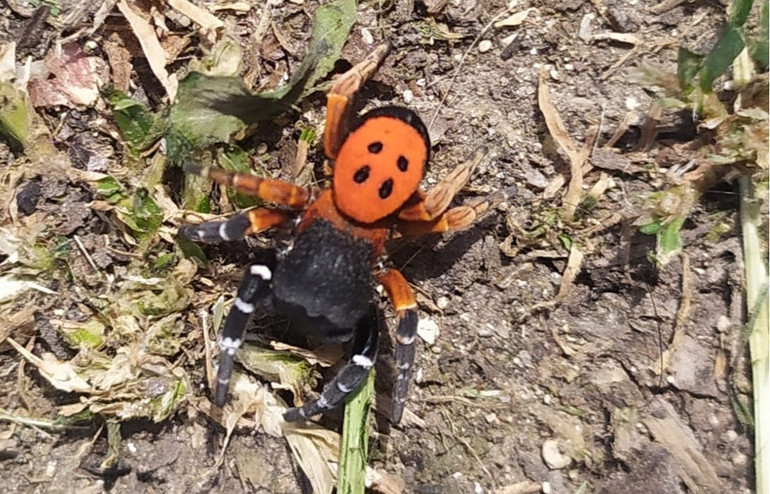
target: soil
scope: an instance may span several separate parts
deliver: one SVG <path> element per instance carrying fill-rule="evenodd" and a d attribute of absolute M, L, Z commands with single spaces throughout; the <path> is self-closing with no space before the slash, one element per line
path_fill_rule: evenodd
<path fill-rule="evenodd" d="M 634 76 L 647 64 L 675 73 L 678 45 L 702 50 L 712 45 L 726 16 L 719 2 L 688 2 L 657 11 L 655 2 L 519 2 L 504 16 L 505 1 L 362 2 L 342 58 L 354 64 L 377 43 L 388 40 L 395 48 L 361 96 L 365 109 L 386 104 L 409 105 L 429 123 L 434 152 L 426 183 L 432 184 L 482 145 L 490 150 L 458 203 L 515 185 L 516 194 L 468 230 L 401 246 L 390 258 L 417 290 L 421 319 L 437 325 L 436 341 L 421 340 L 408 407 L 421 421 L 394 427 L 379 417 L 372 436 L 371 465 L 400 479 L 407 493 L 618 493 L 753 492 L 753 445 L 733 406 L 750 396 L 750 378 L 745 362 L 742 252 L 737 224 L 737 197 L 730 183 L 708 193 L 683 227 L 684 251 L 663 267 L 650 260 L 656 241 L 634 226 L 644 194 L 668 186 L 664 169 L 691 160 L 682 144 L 692 138 L 692 123 L 685 118 L 645 150 L 637 149 L 644 120 L 656 96 Z M 0 422 L 0 469 L 5 493 L 141 492 L 174 493 L 223 492 L 293 493 L 309 490 L 284 441 L 257 430 L 238 430 L 232 437 L 221 466 L 216 464 L 226 432 L 191 405 L 185 405 L 159 424 L 134 419 L 122 425 L 121 461 L 128 469 L 118 476 L 100 475 L 97 467 L 105 456 L 107 434 L 98 421 L 84 430 L 60 431 Z M 106 236 L 127 258 L 107 257 L 103 271 L 121 277 L 132 250 L 104 213 L 88 208 L 94 186 L 28 173 L 13 185 L 17 215 L 3 214 L 3 226 L 31 228 L 24 215 L 38 214 L 38 227 L 68 238 Z M 555 195 L 548 186 L 569 172 L 569 163 L 550 136 L 537 102 L 540 73 L 548 83 L 552 100 L 572 140 L 580 145 L 599 129 L 584 187 L 587 192 L 604 175 L 611 185 L 577 221 L 560 220 L 562 186 Z M 0 407 L 4 414 L 56 418 L 56 406 L 74 402 L 71 394 L 55 390 L 5 342 L 0 341 Z M 55 141 L 75 161 L 79 150 L 104 159 L 100 172 L 119 165 L 125 153 L 116 136 L 86 130 L 110 112 L 104 109 L 43 111 L 50 129 L 72 128 L 71 137 Z M 78 275 L 56 280 L 57 299 L 37 292 L 15 302 L 14 311 L 36 304 L 44 317 L 14 326 L 12 336 L 23 345 L 37 334 L 36 348 L 55 353 L 57 337 L 46 338 L 44 319 L 78 311 L 78 287 L 96 282 Z M 297 54 L 285 52 L 272 34 L 264 39 L 283 55 L 269 67 L 296 66 L 309 35 L 315 2 L 278 2 L 272 7 L 275 24 L 295 29 L 286 33 Z M 204 272 L 210 291 L 233 294 L 248 245 L 207 249 L 214 267 Z M 201 332 L 197 329 L 188 340 L 182 365 L 194 377 L 193 394 L 206 399 Z M 72 30 L 49 23 L 36 27 L 39 40 L 18 50 L 17 61 L 41 57 Z M 156 107 L 163 103 L 145 60 L 136 60 L 131 93 Z M 558 296 L 568 259 L 565 239 L 578 242 L 585 257 L 569 290 Z M 32 22 L 31 11 L 3 6 L 4 43 Z M 314 96 L 280 122 L 322 122 L 323 99 Z M 215 15 L 241 27 L 245 45 L 263 6 L 255 6 L 249 15 L 223 9 Z M 270 156 L 292 162 L 297 135 L 279 132 L 269 143 Z M 520 25 L 496 27 L 492 21 L 532 8 Z M 606 32 L 634 34 L 638 45 L 591 37 Z M 5 167 L 20 167 L 24 157 L 4 148 Z M 77 42 L 102 44 L 104 27 Z M 668 365 L 661 376 L 660 354 L 674 342 Z M 613 146 L 603 147 L 622 124 L 629 128 Z M 91 19 L 99 5 L 92 5 L 81 19 Z M 53 279 L 43 277 L 37 282 L 52 288 Z M 73 357 L 65 344 L 58 358 Z M 667 163 L 656 161 L 666 149 Z"/>

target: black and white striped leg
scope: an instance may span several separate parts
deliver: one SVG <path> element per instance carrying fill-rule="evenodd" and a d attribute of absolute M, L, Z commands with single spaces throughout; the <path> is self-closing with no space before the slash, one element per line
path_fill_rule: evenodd
<path fill-rule="evenodd" d="M 206 222 L 194 225 L 187 225 L 180 227 L 178 234 L 182 236 L 198 242 L 214 244 L 227 241 L 244 239 L 251 226 L 247 213 L 241 213 L 227 220 Z"/>
<path fill-rule="evenodd" d="M 393 391 L 391 418 L 392 423 L 397 424 L 401 419 L 403 413 L 408 392 L 409 384 L 412 372 L 412 368 L 415 358 L 415 341 L 417 333 L 418 317 L 417 307 L 404 310 L 399 316 L 399 320 L 396 335 L 395 359 L 396 363 L 397 376 Z"/>
<path fill-rule="evenodd" d="M 247 269 L 225 323 L 220 342 L 220 355 L 214 403 L 221 408 L 227 402 L 229 386 L 234 364 L 235 354 L 242 343 L 245 331 L 253 313 L 259 301 L 265 299 L 271 292 L 270 282 L 272 278 L 272 270 L 269 266 L 261 264 L 254 264 Z"/>
<path fill-rule="evenodd" d="M 353 354 L 350 360 L 330 383 L 328 383 L 317 400 L 307 403 L 303 407 L 293 408 L 284 413 L 284 418 L 288 423 L 304 418 L 308 418 L 336 407 L 342 403 L 347 397 L 359 389 L 365 382 L 375 363 L 378 349 L 379 329 L 376 309 L 371 310 L 373 317 L 365 317 L 357 328 L 352 350 Z"/>
<path fill-rule="evenodd" d="M 193 225 L 182 226 L 178 231 L 179 235 L 198 242 L 214 244 L 226 241 L 242 240 L 245 236 L 285 223 L 288 219 L 288 214 L 284 211 L 279 209 L 257 208 L 239 214 L 223 221 L 214 221 Z"/>

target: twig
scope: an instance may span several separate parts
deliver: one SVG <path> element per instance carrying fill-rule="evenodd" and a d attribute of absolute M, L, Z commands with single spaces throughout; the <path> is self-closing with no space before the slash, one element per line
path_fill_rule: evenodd
<path fill-rule="evenodd" d="M 96 273 L 101 273 L 100 269 L 95 263 L 90 254 L 85 247 L 77 234 L 73 236 L 76 245 L 91 267 Z"/>

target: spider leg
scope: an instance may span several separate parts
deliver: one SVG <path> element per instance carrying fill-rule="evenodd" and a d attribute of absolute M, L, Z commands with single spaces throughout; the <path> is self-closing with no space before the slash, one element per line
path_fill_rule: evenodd
<path fill-rule="evenodd" d="M 384 286 L 390 300 L 396 311 L 398 322 L 396 334 L 396 341 L 395 356 L 397 372 L 397 377 L 393 392 L 391 416 L 391 422 L 397 424 L 401 419 L 403 413 L 408 390 L 411 372 L 415 357 L 415 343 L 417 331 L 418 317 L 417 304 L 413 293 L 407 281 L 399 271 L 394 269 L 388 269 L 376 275 L 378 281 Z"/>
<path fill-rule="evenodd" d="M 381 44 L 363 60 L 333 81 L 332 87 L 327 94 L 327 118 L 324 135 L 324 147 L 326 156 L 332 159 L 336 157 L 337 153 L 349 130 L 351 104 L 353 96 L 360 88 L 373 74 L 390 49 L 387 44 Z"/>
<path fill-rule="evenodd" d="M 459 230 L 469 226 L 488 210 L 513 196 L 517 188 L 511 187 L 500 190 L 484 197 L 474 199 L 461 206 L 447 209 L 455 195 L 465 186 L 473 172 L 478 165 L 487 154 L 487 148 L 480 147 L 463 163 L 459 165 L 416 203 L 401 210 L 395 230 L 405 235 L 419 235 Z"/>
<path fill-rule="evenodd" d="M 231 187 L 237 191 L 251 196 L 255 196 L 267 201 L 286 206 L 295 209 L 304 209 L 310 199 L 310 195 L 307 189 L 279 180 L 263 178 L 255 175 L 231 172 L 218 168 L 213 168 L 190 164 L 186 164 L 183 168 L 186 172 L 208 178 L 219 184 Z"/>
<path fill-rule="evenodd" d="M 240 240 L 249 235 L 274 227 L 282 225 L 288 221 L 289 217 L 287 212 L 279 209 L 257 208 L 236 215 L 226 220 L 206 222 L 194 225 L 186 225 L 179 228 L 178 234 L 195 241 L 212 244 L 227 241 Z"/>
<path fill-rule="evenodd" d="M 272 268 L 262 264 L 253 264 L 247 269 L 237 293 L 237 297 L 232 306 L 226 320 L 219 344 L 221 349 L 214 403 L 221 408 L 227 401 L 230 380 L 234 364 L 235 354 L 243 341 L 243 337 L 252 314 L 260 301 L 269 296 L 271 292 L 270 281 L 272 277 Z"/>
<path fill-rule="evenodd" d="M 426 196 L 412 206 L 403 209 L 398 215 L 399 219 L 406 221 L 430 221 L 435 219 L 445 212 L 455 195 L 466 185 L 475 169 L 489 151 L 484 147 L 479 147 L 466 161 L 460 164 L 431 189 Z"/>
<path fill-rule="evenodd" d="M 352 350 L 353 356 L 331 382 L 326 385 L 318 399 L 308 403 L 301 407 L 293 408 L 284 413 L 284 420 L 291 422 L 310 417 L 336 407 L 352 393 L 358 390 L 365 382 L 376 360 L 378 348 L 379 331 L 378 316 L 376 308 L 372 307 L 369 316 L 363 318 L 356 328 Z"/>

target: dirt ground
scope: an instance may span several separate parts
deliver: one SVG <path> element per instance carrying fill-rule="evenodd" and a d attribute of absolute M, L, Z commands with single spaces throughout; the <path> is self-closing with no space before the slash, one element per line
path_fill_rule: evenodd
<path fill-rule="evenodd" d="M 388 40 L 395 49 L 363 92 L 364 108 L 388 104 L 409 105 L 429 124 L 434 154 L 426 183 L 434 182 L 482 144 L 490 151 L 458 202 L 515 185 L 516 194 L 469 230 L 405 245 L 390 257 L 416 289 L 424 327 L 407 408 L 418 418 L 395 428 L 379 416 L 372 437 L 371 466 L 395 476 L 409 493 L 708 493 L 753 492 L 753 442 L 735 410 L 736 403 L 750 403 L 750 382 L 741 330 L 744 324 L 743 269 L 735 189 L 728 183 L 708 193 L 683 228 L 684 252 L 662 268 L 650 260 L 656 240 L 634 226 L 644 194 L 668 186 L 664 169 L 691 159 L 679 145 L 691 139 L 694 127 L 688 115 L 672 117 L 650 149 L 638 150 L 642 125 L 656 95 L 633 77 L 646 63 L 674 72 L 679 44 L 701 51 L 713 43 L 726 14 L 720 2 L 676 2 L 665 8 L 648 1 L 537 2 L 435 1 L 362 2 L 342 58 L 353 64 L 377 43 Z M 228 492 L 293 493 L 310 489 L 284 441 L 258 430 L 237 430 L 221 466 L 215 465 L 226 433 L 190 400 L 163 421 L 133 420 L 122 424 L 121 463 L 129 468 L 114 477 L 102 477 L 97 470 L 108 448 L 98 417 L 84 429 L 63 431 L 0 420 L 0 482 L 5 493 L 139 492 L 154 493 Z M 10 335 L 23 346 L 36 336 L 31 352 L 53 351 L 58 337 L 45 336 L 45 318 L 75 318 L 91 293 L 105 294 L 110 289 L 81 276 L 67 277 L 46 272 L 36 282 L 57 292 L 56 297 L 33 291 L 11 303 L 14 311 L 36 305 L 43 316 L 18 325 L 0 341 L 0 411 L 6 415 L 56 419 L 59 406 L 78 402 L 76 395 L 56 390 L 4 340 Z M 72 195 L 86 205 L 94 196 L 93 185 L 28 172 L 12 185 L 12 201 L 3 204 L 2 228 L 47 230 L 62 238 L 107 236 L 121 251 L 130 249 L 106 213 L 83 207 L 59 208 Z M 601 178 L 608 186 L 575 222 L 562 221 L 558 213 L 570 164 L 551 139 L 537 101 L 540 73 L 571 138 L 580 145 L 598 130 L 583 188 L 588 192 Z M 221 9 L 215 15 L 239 26 L 243 45 L 266 7 L 295 52 L 287 52 L 270 32 L 263 40 L 277 52 L 261 74 L 298 64 L 310 32 L 315 1 L 277 2 L 243 11 Z M 125 152 L 116 136 L 96 130 L 94 120 L 112 118 L 105 106 L 88 109 L 40 109 L 59 149 L 67 152 L 76 167 L 79 148 L 106 159 L 101 173 L 120 164 Z M 10 2 L 1 7 L 0 40 L 22 39 L 16 60 L 39 59 L 71 30 L 42 23 L 33 41 L 18 37 L 33 21 L 32 8 Z M 272 137 L 265 139 L 271 173 L 294 158 L 297 136 L 278 127 L 323 122 L 323 98 L 314 95 L 272 127 Z M 206 248 L 213 266 L 197 274 L 193 285 L 210 294 L 234 293 L 243 261 L 250 257 L 246 242 L 232 248 Z M 191 378 L 191 396 L 208 398 L 205 382 L 202 332 L 191 317 L 180 363 Z M 131 94 L 156 107 L 163 104 L 146 63 L 135 59 Z M 579 243 L 585 259 L 568 290 L 558 296 L 568 259 L 565 237 Z M 104 271 L 121 278 L 132 260 L 130 253 L 105 263 Z M 103 28 L 77 39 L 102 57 Z M 5 146 L 0 159 L 8 169 L 24 166 L 24 155 Z M 42 185 L 30 208 L 21 203 L 32 182 Z M 596 36 L 609 32 L 632 34 L 636 44 Z M 529 9 L 528 15 L 501 27 L 494 23 Z M 620 126 L 629 127 L 611 147 L 604 147 Z M 665 372 L 660 376 L 662 350 L 671 348 Z M 170 175 L 163 182 L 172 192 L 180 178 Z M 87 267 L 74 249 L 69 262 Z M 98 2 L 82 17 L 90 23 Z M 115 9 L 108 17 L 114 25 L 121 16 Z M 202 308 L 194 302 L 185 310 L 192 314 Z M 310 159 L 320 160 L 319 148 L 310 151 Z M 333 416 L 324 425 L 339 427 Z"/>

